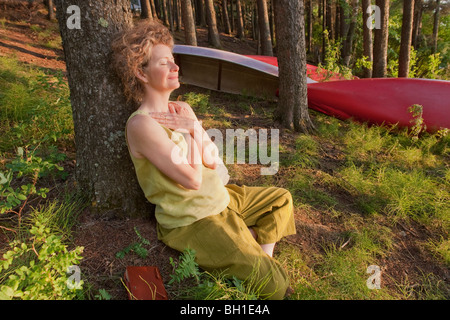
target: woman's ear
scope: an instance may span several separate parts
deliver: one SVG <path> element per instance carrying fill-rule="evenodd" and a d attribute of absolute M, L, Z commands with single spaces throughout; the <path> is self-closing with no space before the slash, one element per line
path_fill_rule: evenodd
<path fill-rule="evenodd" d="M 135 76 L 144 83 L 148 83 L 148 80 L 142 69 L 139 68 L 135 73 Z"/>

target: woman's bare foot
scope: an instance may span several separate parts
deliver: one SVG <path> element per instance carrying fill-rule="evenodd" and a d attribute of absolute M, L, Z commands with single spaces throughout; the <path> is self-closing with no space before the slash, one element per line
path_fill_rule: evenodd
<path fill-rule="evenodd" d="M 262 244 L 260 245 L 264 252 L 266 253 L 271 257 L 273 256 L 273 252 L 275 244 L 276 243 L 273 243 L 269 244 Z M 248 228 L 250 232 L 255 240 L 257 239 L 257 235 L 255 231 L 250 227 Z"/>

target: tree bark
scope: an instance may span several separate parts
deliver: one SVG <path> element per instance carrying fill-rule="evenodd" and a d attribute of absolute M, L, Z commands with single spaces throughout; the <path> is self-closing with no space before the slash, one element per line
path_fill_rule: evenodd
<path fill-rule="evenodd" d="M 326 0 L 326 28 L 328 31 L 328 35 L 329 39 L 335 38 L 334 37 L 334 32 L 332 20 L 332 0 Z"/>
<path fill-rule="evenodd" d="M 267 56 L 273 56 L 272 40 L 271 39 L 269 22 L 268 13 L 267 0 L 257 0 L 258 19 L 259 29 L 259 36 L 261 47 L 261 54 Z"/>
<path fill-rule="evenodd" d="M 311 52 L 312 44 L 312 33 L 313 27 L 312 29 L 313 23 L 312 19 L 313 15 L 312 16 L 313 9 L 312 4 L 312 0 L 307 0 L 305 4 L 306 14 L 306 34 L 306 43 L 307 53 Z"/>
<path fill-rule="evenodd" d="M 413 45 L 415 49 L 417 49 L 419 44 L 419 39 L 421 27 L 423 8 L 423 0 L 416 0 L 415 2 L 414 9 L 415 13 L 414 14 L 413 24 L 412 45 Z"/>
<path fill-rule="evenodd" d="M 362 0 L 363 25 L 363 55 L 368 58 L 366 60 L 373 64 L 373 49 L 372 30 L 367 26 L 367 22 L 370 16 L 367 12 L 367 8 L 371 5 L 371 0 Z M 372 78 L 372 69 L 363 67 L 363 78 Z"/>
<path fill-rule="evenodd" d="M 387 60 L 388 40 L 388 36 L 389 8 L 389 0 L 376 0 L 376 4 L 380 9 L 380 20 L 381 29 L 375 29 L 374 45 L 373 54 L 373 72 L 372 76 L 375 78 L 382 78 L 386 77 L 387 69 Z"/>
<path fill-rule="evenodd" d="M 439 26 L 440 5 L 440 0 L 436 0 L 436 7 L 434 15 L 433 33 L 432 36 L 432 53 L 436 53 L 437 51 L 438 32 Z"/>
<path fill-rule="evenodd" d="M 152 13 L 152 17 L 157 19 L 158 18 L 157 15 L 156 9 L 155 5 L 154 0 L 149 0 L 151 8 Z"/>
<path fill-rule="evenodd" d="M 349 66 L 351 56 L 353 49 L 353 42 L 356 26 L 357 17 L 359 5 L 358 7 L 358 0 L 352 0 L 351 7 L 352 8 L 351 15 L 351 22 L 350 22 L 347 34 L 345 36 L 343 46 L 343 52 L 342 56 L 343 60 L 343 64 L 346 66 Z"/>
<path fill-rule="evenodd" d="M 55 18 L 54 5 L 53 0 L 47 0 L 46 2 L 48 10 L 47 20 L 54 20 Z"/>
<path fill-rule="evenodd" d="M 153 17 L 151 9 L 150 1 L 148 0 L 141 0 L 141 16 L 139 16 L 143 19 L 153 18 L 151 17 Z"/>
<path fill-rule="evenodd" d="M 237 23 L 237 36 L 240 40 L 241 39 L 245 38 L 244 29 L 243 14 L 242 10 L 241 1 L 240 0 L 236 0 L 236 5 Z"/>
<path fill-rule="evenodd" d="M 293 128 L 297 131 L 308 132 L 314 127 L 310 118 L 308 109 L 307 92 L 306 60 L 305 39 L 304 8 L 302 0 L 279 0 L 274 1 L 275 25 L 277 44 L 277 51 L 279 70 L 279 98 L 277 112 L 277 119 L 284 128 Z"/>
<path fill-rule="evenodd" d="M 401 41 L 399 57 L 399 62 L 398 77 L 408 77 L 409 72 L 410 56 L 412 36 L 413 23 L 414 5 L 414 0 L 403 0 L 403 13 L 402 24 Z"/>
<path fill-rule="evenodd" d="M 132 25 L 132 19 L 129 1 L 125 0 L 60 0 L 56 2 L 57 14 L 67 69 L 74 124 L 76 151 L 76 165 L 75 176 L 78 189 L 91 200 L 93 210 L 99 213 L 109 212 L 118 216 L 135 216 L 148 214 L 151 209 L 138 184 L 125 141 L 124 132 L 126 122 L 130 114 L 135 110 L 136 106 L 126 102 L 122 93 L 120 81 L 110 66 L 111 41 L 118 32 Z M 66 12 L 70 5 L 78 5 L 80 16 L 80 28 L 68 28 L 68 19 L 77 13 L 74 11 Z"/>
<path fill-rule="evenodd" d="M 231 27 L 228 12 L 227 4 L 227 0 L 222 0 L 222 4 L 223 20 L 224 30 L 226 34 L 230 35 L 231 33 Z"/>
<path fill-rule="evenodd" d="M 220 48 L 222 47 L 217 27 L 216 16 L 216 12 L 215 12 L 213 0 L 205 0 L 206 14 L 207 21 L 208 27 L 208 34 L 209 42 L 212 46 L 216 48 Z"/>
<path fill-rule="evenodd" d="M 193 15 L 192 5 L 191 4 L 191 0 L 181 0 L 182 8 L 182 14 L 184 26 L 185 34 L 185 44 L 188 45 L 197 46 L 197 42 L 196 33 L 195 23 Z"/>
<path fill-rule="evenodd" d="M 168 11 L 167 0 L 161 0 L 162 6 L 163 19 L 164 23 L 168 28 L 170 24 L 169 19 L 169 13 Z"/>

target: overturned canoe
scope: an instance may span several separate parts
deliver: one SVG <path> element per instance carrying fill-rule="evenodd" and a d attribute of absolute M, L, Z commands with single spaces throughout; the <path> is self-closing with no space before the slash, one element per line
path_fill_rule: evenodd
<path fill-rule="evenodd" d="M 421 105 L 423 109 L 422 117 L 428 131 L 432 132 L 444 128 L 450 128 L 450 81 L 444 81 L 421 79 L 395 78 L 376 78 L 315 83 L 308 85 L 308 99 L 309 107 L 320 112 L 345 120 L 351 118 L 360 121 L 378 125 L 385 124 L 396 124 L 401 127 L 409 127 L 413 125 L 414 118 L 408 107 L 415 105 Z"/>
<path fill-rule="evenodd" d="M 363 79 L 342 80 L 342 76 L 338 74 L 325 74 L 314 66 L 307 65 L 308 103 L 310 108 L 323 113 L 343 120 L 351 118 L 363 122 L 374 124 L 396 124 L 402 127 L 408 127 L 412 125 L 413 116 L 408 107 L 415 105 L 421 105 L 423 109 L 422 116 L 428 131 L 435 131 L 441 128 L 450 128 L 450 82 L 438 80 L 397 78 Z M 261 97 L 272 97 L 278 92 L 278 65 L 276 57 L 246 56 L 215 49 L 177 45 L 174 48 L 174 56 L 180 67 L 180 73 L 183 82 L 210 89 L 232 93 L 253 95 Z"/>

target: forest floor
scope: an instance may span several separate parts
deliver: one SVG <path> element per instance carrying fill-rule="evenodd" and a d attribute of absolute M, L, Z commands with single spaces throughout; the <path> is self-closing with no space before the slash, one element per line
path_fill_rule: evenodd
<path fill-rule="evenodd" d="M 423 298 L 422 292 L 431 290 L 429 286 L 440 287 L 439 291 L 449 298 L 450 274 L 448 267 L 429 250 L 425 244 L 431 240 L 448 237 L 447 232 L 440 227 L 435 228 L 412 220 L 402 220 L 397 223 L 381 217 L 368 217 L 355 206 L 353 196 L 339 188 L 335 188 L 325 183 L 327 176 L 337 171 L 344 161 L 344 155 L 341 146 L 320 136 L 313 136 L 320 146 L 316 164 L 310 168 L 306 168 L 302 177 L 315 178 L 324 184 L 315 183 L 309 197 L 315 201 L 321 201 L 317 194 L 326 194 L 338 202 L 323 198 L 330 206 L 319 204 L 305 207 L 297 202 L 295 209 L 297 234 L 284 239 L 276 248 L 274 257 L 280 257 L 284 262 L 288 259 L 303 259 L 297 272 L 291 272 L 294 278 L 304 277 L 310 288 L 314 288 L 314 281 L 323 286 L 322 279 L 333 276 L 333 272 L 327 272 L 323 256 L 327 255 L 328 244 L 337 247 L 336 252 L 350 250 L 357 241 L 352 236 L 354 230 L 350 226 L 358 226 L 378 223 L 380 228 L 388 227 L 390 241 L 395 244 L 385 253 L 379 256 L 376 263 L 382 266 L 383 286 L 399 295 L 390 293 L 389 297 L 410 298 Z M 86 209 L 80 216 L 74 231 L 73 245 L 85 247 L 81 264 L 82 276 L 92 287 L 93 292 L 103 288 L 115 299 L 128 299 L 127 292 L 121 280 L 127 266 L 138 265 L 150 265 L 158 267 L 166 284 L 174 268 L 169 264 L 169 257 L 177 258 L 179 253 L 162 244 L 157 238 L 154 218 L 132 218 L 120 219 L 109 215 L 97 216 Z M 66 71 L 56 22 L 50 22 L 45 18 L 46 10 L 41 6 L 32 9 L 4 7 L 0 4 L 0 56 L 14 57 L 22 63 L 51 72 L 57 70 Z M 233 128 L 269 128 L 273 126 L 269 116 L 273 111 L 276 102 L 238 97 L 184 85 L 173 94 L 187 99 L 192 92 L 196 97 L 208 96 L 210 105 L 222 107 L 223 112 L 220 116 L 203 113 L 198 114 L 211 127 L 218 123 L 227 123 Z M 291 166 L 281 166 L 278 173 L 271 177 L 262 177 L 259 173 L 260 165 L 230 165 L 231 183 L 251 185 L 263 184 L 289 188 L 295 169 Z M 250 39 L 239 40 L 234 37 L 221 34 L 223 49 L 243 54 L 257 54 L 256 42 Z M 146 259 L 130 253 L 121 259 L 116 258 L 117 253 L 138 240 L 136 230 L 150 242 L 149 254 Z M 283 147 L 285 158 L 296 152 L 299 135 L 288 131 L 280 134 L 280 143 Z M 207 30 L 197 29 L 199 46 L 207 46 Z M 67 165 L 63 167 L 69 174 L 69 179 L 60 182 L 65 185 L 73 182 L 73 165 Z M 183 43 L 183 33 L 175 32 L 176 43 Z M 69 160 L 73 162 L 75 150 L 67 150 Z M 177 295 L 168 287 L 169 294 L 172 298 Z M 318 114 L 312 113 L 313 120 L 318 121 Z M 326 299 L 340 296 L 335 294 L 329 297 L 317 296 Z M 320 118 L 321 122 L 328 123 L 326 119 Z M 244 112 L 240 107 L 246 103 Z M 296 298 L 303 298 L 299 292 Z M 362 277 L 369 278 L 369 274 Z"/>

